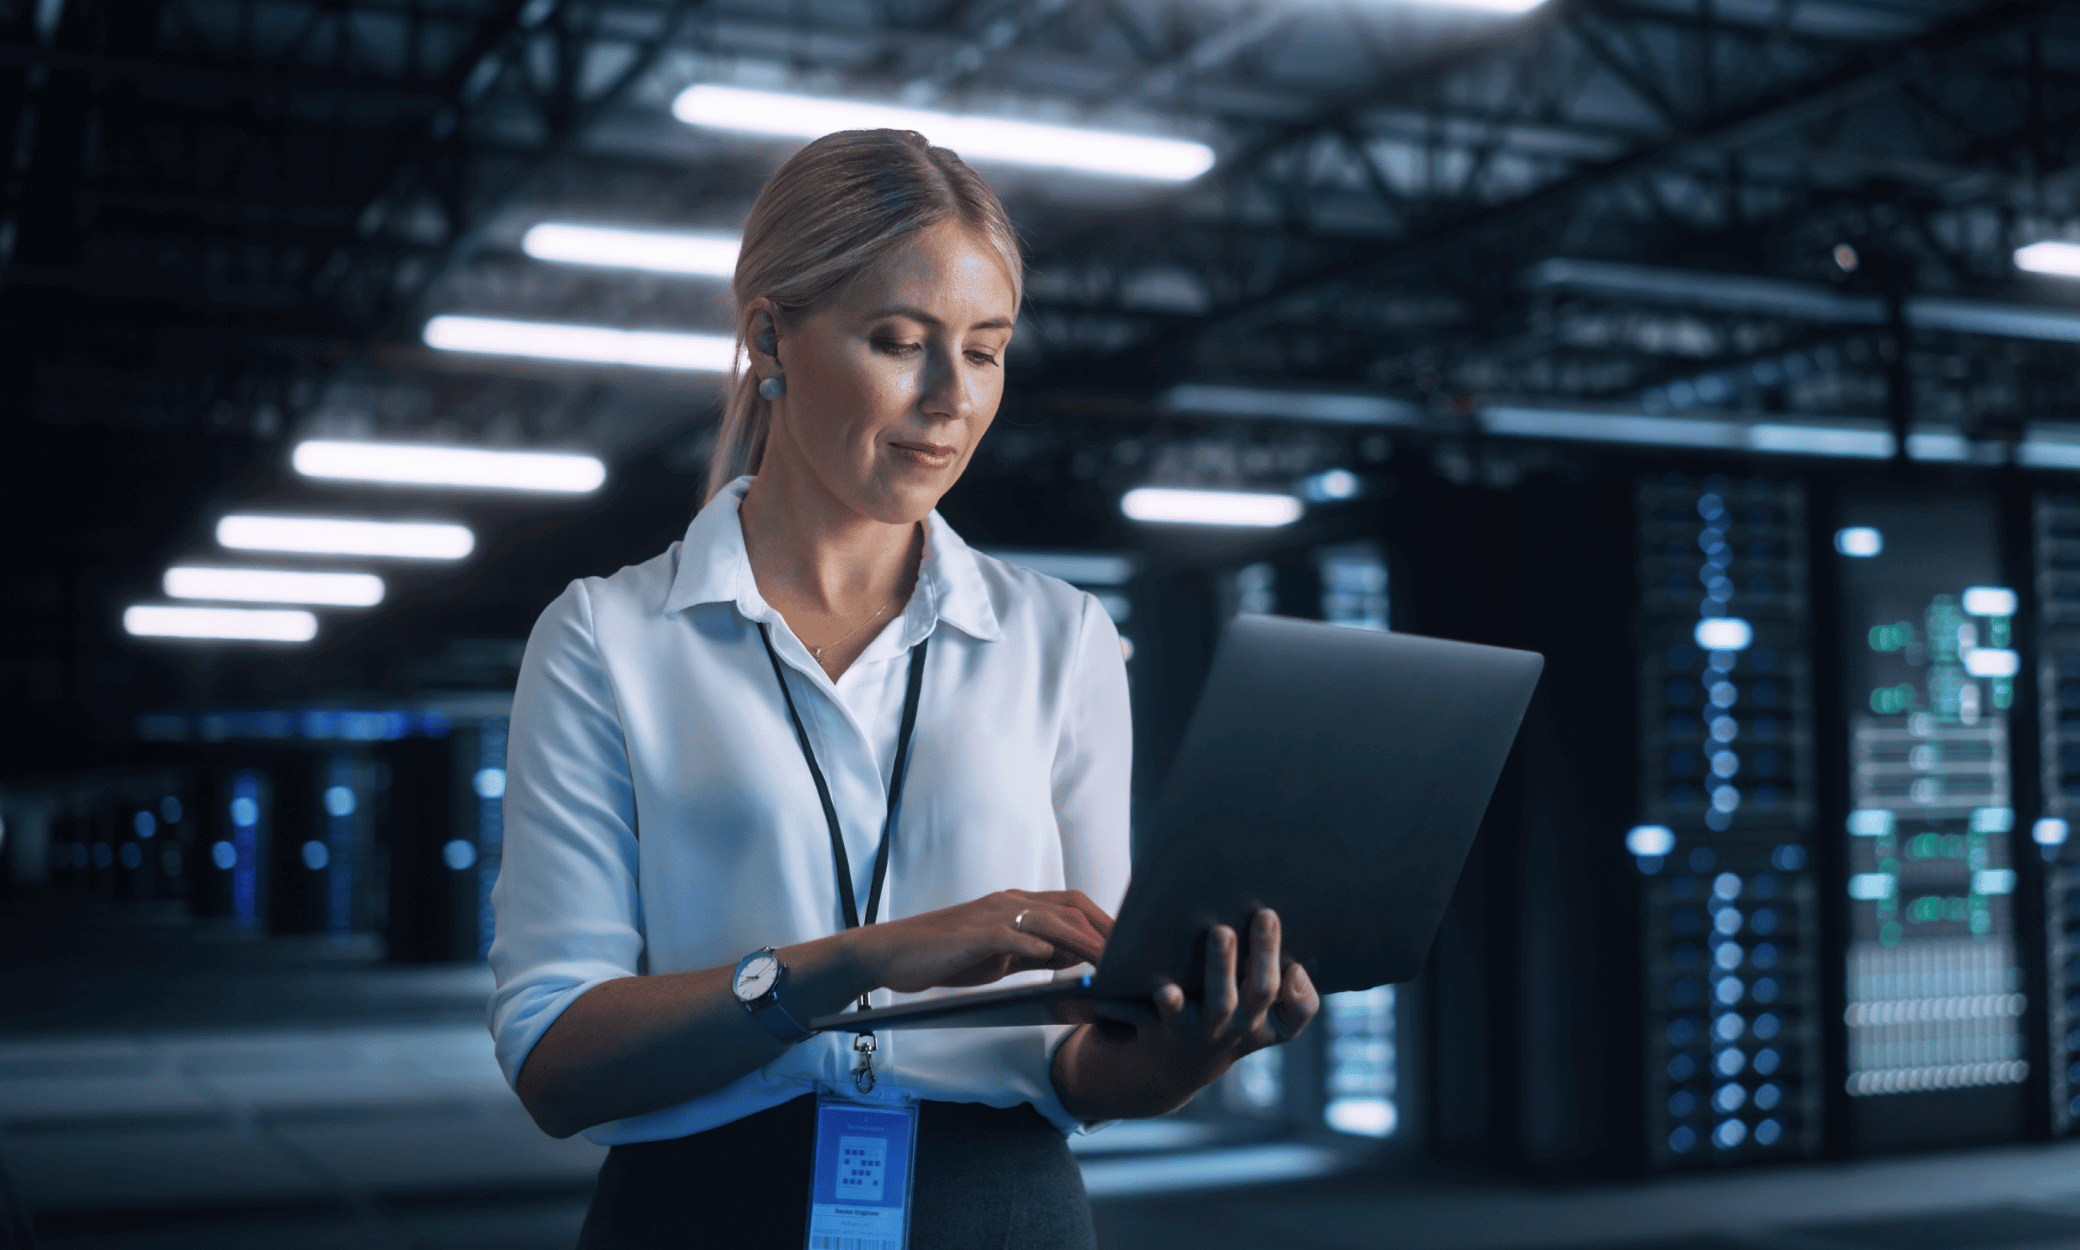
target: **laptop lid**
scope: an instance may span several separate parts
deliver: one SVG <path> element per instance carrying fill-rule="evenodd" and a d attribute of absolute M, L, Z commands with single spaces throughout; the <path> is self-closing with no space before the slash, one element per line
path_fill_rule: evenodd
<path fill-rule="evenodd" d="M 1269 616 L 1241 616 L 1228 624 L 1162 799 L 1140 838 L 1132 882 L 1092 988 L 1101 996 L 1144 997 L 1160 975 L 1176 977 L 1195 998 L 1202 983 L 1203 933 L 1213 923 L 1230 923 L 1247 942 L 1247 918 L 1260 906 L 1280 913 L 1284 951 L 1304 964 L 1322 993 L 1411 980 L 1421 969 L 1544 663 L 1533 653 Z"/>

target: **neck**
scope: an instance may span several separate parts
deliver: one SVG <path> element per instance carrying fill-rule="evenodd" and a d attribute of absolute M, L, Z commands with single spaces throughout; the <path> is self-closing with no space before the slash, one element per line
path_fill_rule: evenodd
<path fill-rule="evenodd" d="M 867 517 L 840 502 L 807 472 L 791 472 L 788 465 L 769 455 L 741 503 L 739 516 L 747 554 L 760 593 L 770 602 L 785 601 L 825 613 L 841 613 L 890 600 L 907 586 L 922 539 L 922 526 L 912 522 L 888 523 Z"/>

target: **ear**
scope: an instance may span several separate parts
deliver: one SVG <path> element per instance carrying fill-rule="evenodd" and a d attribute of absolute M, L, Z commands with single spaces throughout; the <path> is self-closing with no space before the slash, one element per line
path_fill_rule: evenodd
<path fill-rule="evenodd" d="M 776 306 L 766 297 L 761 296 L 747 303 L 742 312 L 741 338 L 749 355 L 753 373 L 769 377 L 781 368 L 778 353 L 780 318 Z"/>

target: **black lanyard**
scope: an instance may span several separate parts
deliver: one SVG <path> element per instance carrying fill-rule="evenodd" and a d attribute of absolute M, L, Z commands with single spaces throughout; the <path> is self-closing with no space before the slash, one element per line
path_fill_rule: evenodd
<path fill-rule="evenodd" d="M 907 770 L 907 761 L 919 705 L 928 637 L 912 648 L 896 753 L 889 786 L 888 808 L 875 861 L 864 923 L 872 924 L 877 916 L 889 863 L 893 834 Z M 815 784 L 826 818 L 834 856 L 844 920 L 847 928 L 858 927 L 863 923 L 857 907 L 853 881 L 842 830 L 827 783 L 786 682 L 782 663 L 770 639 L 769 627 L 761 623 L 760 634 L 782 692 L 797 741 Z"/>

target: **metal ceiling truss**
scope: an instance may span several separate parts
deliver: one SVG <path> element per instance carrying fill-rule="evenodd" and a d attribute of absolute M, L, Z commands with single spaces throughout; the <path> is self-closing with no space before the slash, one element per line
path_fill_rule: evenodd
<path fill-rule="evenodd" d="M 1414 398 L 1498 390 L 1627 403 L 1844 335 L 1762 310 L 1737 316 L 1525 290 L 1525 269 L 1550 255 L 1637 259 L 1709 270 L 2017 298 L 2011 247 L 2080 215 L 2080 182 L 2066 160 L 2080 126 L 2080 28 L 2050 1 L 1876 6 L 1845 0 L 1553 0 L 1534 17 L 1505 25 L 1356 3 L 1305 13 L 1256 0 L 1178 6 L 1143 0 L 803 0 L 782 10 L 731 0 L 158 0 L 70 0 L 53 26 L 19 3 L 0 18 L 0 80 L 16 87 L 3 121 L 18 138 L 0 206 L 1 297 L 18 309 L 54 299 L 78 315 L 47 319 L 38 351 L 43 394 L 80 418 L 125 410 L 124 385 L 200 414 L 323 407 L 321 381 L 360 386 L 427 362 L 409 348 L 418 315 L 435 307 L 689 325 L 718 320 L 721 284 L 577 273 L 520 259 L 514 222 L 534 216 L 717 223 L 741 212 L 770 166 L 770 147 L 685 137 L 662 113 L 673 83 L 747 64 L 774 65 L 815 88 L 962 109 L 1044 94 L 1090 119 L 1155 118 L 1216 141 L 1221 163 L 1194 187 L 1109 208 L 1095 195 L 1059 197 L 1025 174 L 1001 178 L 1033 245 L 1022 383 L 1041 395 L 1106 388 L 1145 394 L 1175 379 L 1216 376 L 1380 389 Z M 1829 271 L 1831 247 L 1846 240 L 1869 262 L 1859 275 Z M 570 388 L 543 379 L 541 411 L 573 412 Z M 1778 386 L 1756 402 L 1803 405 L 1811 392 Z M 2069 348 L 2034 344 L 2028 374 Z M 1972 393 L 2014 397 L 2037 392 L 2004 382 Z M 1955 337 L 1920 335 L 1919 351 L 1949 351 Z"/>

